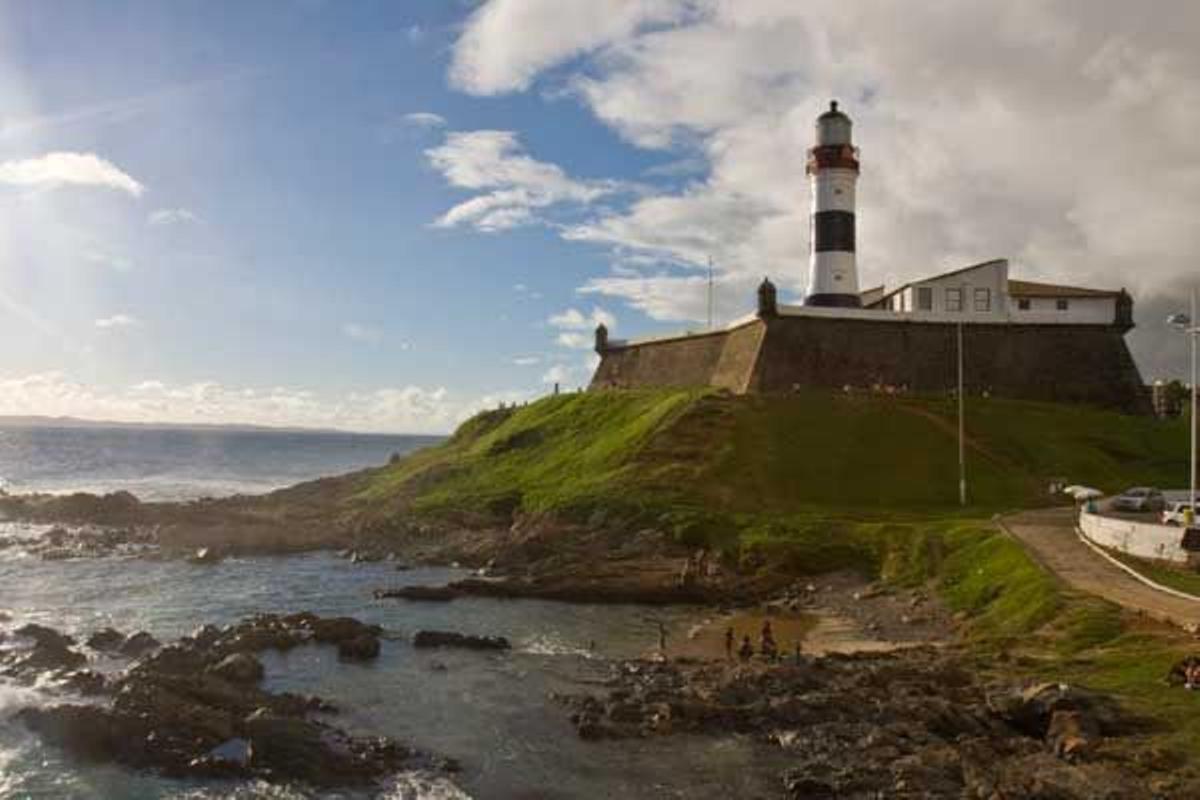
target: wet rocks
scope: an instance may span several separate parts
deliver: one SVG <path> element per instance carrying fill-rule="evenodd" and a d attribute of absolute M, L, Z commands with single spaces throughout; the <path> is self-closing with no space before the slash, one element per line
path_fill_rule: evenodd
<path fill-rule="evenodd" d="M 258 659 L 248 653 L 236 653 L 226 657 L 216 664 L 208 668 L 205 672 L 236 684 L 256 684 L 263 678 L 264 668 Z"/>
<path fill-rule="evenodd" d="M 380 626 L 363 623 L 356 619 L 348 617 L 339 617 L 335 618 L 314 618 L 305 622 L 306 626 L 311 630 L 314 638 L 319 642 L 335 644 L 367 636 L 372 637 L 378 637 L 382 630 Z"/>
<path fill-rule="evenodd" d="M 510 650 L 510 644 L 506 638 L 501 636 L 482 636 L 468 635 L 455 632 L 430 630 L 422 630 L 414 634 L 412 642 L 416 648 L 454 647 L 481 650 Z"/>
<path fill-rule="evenodd" d="M 988 694 L 988 704 L 992 711 L 1018 730 L 1032 737 L 1045 738 L 1049 735 L 1056 715 L 1072 712 L 1074 717 L 1063 716 L 1056 729 L 1056 736 L 1074 727 L 1080 732 L 1093 731 L 1097 734 L 1116 735 L 1128 732 L 1130 725 L 1114 701 L 1101 695 L 1062 683 L 1040 683 L 1029 686 L 1012 688 L 1003 687 Z M 1076 719 L 1075 724 L 1068 724 L 1065 719 Z"/>
<path fill-rule="evenodd" d="M 181 777 L 253 777 L 304 782 L 321 788 L 367 785 L 409 763 L 416 755 L 404 746 L 384 738 L 354 736 L 310 715 L 335 709 L 319 698 L 267 691 L 260 687 L 264 668 L 254 653 L 264 649 L 287 649 L 306 642 L 336 645 L 348 658 L 374 658 L 378 653 L 380 628 L 348 617 L 328 618 L 304 612 L 287 616 L 263 614 L 223 628 L 206 626 L 177 641 L 148 652 L 122 674 L 109 679 L 83 670 L 72 673 L 65 679 L 81 691 L 89 687 L 112 696 L 109 706 L 66 704 L 26 709 L 18 715 L 33 732 L 76 757 L 115 763 Z M 70 639 L 44 626 L 27 626 L 22 637 L 34 642 L 34 648 L 69 650 Z M 107 649 L 131 641 L 108 629 L 91 637 Z"/>
<path fill-rule="evenodd" d="M 107 680 L 104 675 L 88 669 L 82 669 L 68 673 L 61 682 L 60 686 L 68 691 L 85 696 L 93 696 L 105 694 L 108 689 Z"/>
<path fill-rule="evenodd" d="M 140 631 L 128 636 L 113 628 L 107 627 L 95 632 L 89 636 L 85 643 L 91 649 L 114 656 L 136 659 L 161 646 L 160 642 L 147 632 Z"/>
<path fill-rule="evenodd" d="M 250 769 L 280 774 L 318 786 L 357 785 L 376 779 L 383 773 L 400 768 L 413 753 L 406 748 L 385 738 L 355 739 L 320 722 L 276 714 L 266 709 L 258 709 L 243 720 L 242 727 L 249 742 L 249 765 Z"/>
<path fill-rule="evenodd" d="M 123 641 L 118 650 L 121 655 L 131 658 L 139 658 L 151 651 L 161 646 L 160 642 L 147 632 L 140 631 L 131 635 Z"/>
<path fill-rule="evenodd" d="M 378 637 L 370 634 L 363 634 L 353 638 L 344 640 L 338 643 L 338 649 L 339 657 L 346 660 L 368 660 L 376 658 L 380 654 L 381 645 Z"/>
<path fill-rule="evenodd" d="M 428 601 L 441 602 L 453 600 L 462 594 L 458 591 L 448 586 L 407 586 L 384 590 L 377 590 L 374 595 L 377 599 L 394 598 L 418 601 Z"/>
<path fill-rule="evenodd" d="M 788 752 L 791 765 L 781 777 L 789 796 L 799 798 L 863 798 L 885 796 L 1094 798 L 1099 797 L 1150 797 L 1144 766 L 1123 763 L 1105 743 L 1129 729 L 1129 722 L 1104 698 L 1057 684 L 1022 687 L 986 687 L 947 655 L 927 648 L 891 653 L 825 657 L 778 665 L 631 661 L 615 665 L 604 693 L 559 697 L 582 739 L 655 737 L 680 733 L 725 735 L 732 732 L 755 736 Z"/>
<path fill-rule="evenodd" d="M 0 548 L 7 547 L 19 548 L 30 555 L 46 561 L 56 561 L 83 558 L 94 558 L 118 555 L 139 555 L 151 550 L 157 545 L 156 533 L 153 528 L 135 527 L 115 527 L 88 524 L 76 526 L 55 526 L 33 538 L 25 536 L 8 538 L 0 542 Z"/>
<path fill-rule="evenodd" d="M 87 663 L 87 657 L 73 649 L 74 642 L 72 638 L 45 626 L 29 623 L 13 631 L 13 635 L 19 640 L 32 641 L 32 648 L 25 650 L 17 650 L 8 654 L 5 672 L 11 676 L 31 680 L 43 671 L 64 671 L 76 669 Z"/>
<path fill-rule="evenodd" d="M 103 652 L 112 652 L 117 651 L 126 639 L 125 635 L 115 629 L 110 627 L 106 627 L 90 635 L 86 641 L 86 645 L 91 649 Z"/>
<path fill-rule="evenodd" d="M 190 563 L 200 565 L 209 565 L 216 564 L 223 560 L 224 556 L 217 548 L 209 547 L 200 547 L 193 552 L 186 560 Z"/>

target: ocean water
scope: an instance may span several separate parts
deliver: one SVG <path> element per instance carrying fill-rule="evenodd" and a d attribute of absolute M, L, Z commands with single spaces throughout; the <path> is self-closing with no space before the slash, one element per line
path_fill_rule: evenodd
<path fill-rule="evenodd" d="M 124 556 L 44 562 L 18 546 L 0 549 L 0 608 L 13 616 L 3 629 L 34 621 L 82 636 L 104 626 L 148 631 L 163 641 L 188 633 L 202 623 L 225 624 L 262 611 L 350 615 L 382 625 L 388 631 L 379 660 L 366 664 L 339 663 L 333 648 L 306 645 L 284 654 L 264 654 L 267 687 L 321 695 L 342 709 L 331 721 L 354 732 L 386 734 L 425 750 L 457 759 L 464 769 L 452 777 L 398 774 L 374 796 L 396 800 L 623 798 L 752 798 L 778 796 L 779 753 L 743 736 L 683 737 L 622 742 L 583 742 L 549 693 L 589 691 L 608 673 L 607 659 L 645 654 L 657 644 L 657 620 L 664 620 L 673 636 L 684 636 L 701 615 L 700 609 L 647 609 L 635 606 L 596 606 L 471 598 L 433 604 L 373 599 L 374 589 L 413 583 L 439 585 L 459 574 L 450 568 L 397 571 L 391 563 L 353 564 L 330 553 L 239 558 L 208 566 Z M 405 437 L 348 437 L 330 434 L 195 433 L 176 431 L 43 431 L 0 431 L 0 470 L 13 488 L 29 490 L 128 489 L 146 498 L 171 498 L 267 489 L 293 481 L 386 461 L 390 453 L 426 443 Z M 364 796 L 310 793 L 301 787 L 222 781 L 201 783 L 166 779 L 113 766 L 76 763 L 36 739 L 11 717 L 20 707 L 68 700 L 45 687 L 21 687 L 0 678 L 0 798 L 244 799 Z M 515 647 L 509 654 L 415 650 L 407 639 L 422 627 L 507 636 Z M 48 527 L 0 522 L 0 537 L 39 537 Z M 96 661 L 94 668 L 117 668 L 116 664 Z"/>
<path fill-rule="evenodd" d="M 244 493 L 262 493 L 294 483 L 385 463 L 393 453 L 403 454 L 439 441 L 441 437 L 314 432 L 221 430 L 217 429 L 14 427 L 0 427 L 0 488 L 10 492 L 129 491 L 144 500 L 173 500 Z"/>
<path fill-rule="evenodd" d="M 443 604 L 372 599 L 373 589 L 409 583 L 440 584 L 457 575 L 447 568 L 397 572 L 391 563 L 352 564 L 329 553 L 232 559 L 214 566 L 121 557 L 43 562 L 13 547 L 0 552 L 0 606 L 13 615 L 12 627 L 33 620 L 81 636 L 109 624 L 124 631 L 147 630 L 165 642 L 206 622 L 224 624 L 261 611 L 313 610 L 323 615 L 348 614 L 386 627 L 381 658 L 365 665 L 339 662 L 332 647 L 310 646 L 264 655 L 268 687 L 316 694 L 331 700 L 342 710 L 332 721 L 355 732 L 385 734 L 460 761 L 464 771 L 450 780 L 402 774 L 379 796 L 395 798 L 683 798 L 770 797 L 778 790 L 765 748 L 743 737 L 678 737 L 628 742 L 587 742 L 580 740 L 549 693 L 587 691 L 607 673 L 606 659 L 647 654 L 657 643 L 656 619 L 665 619 L 673 636 L 682 636 L 698 614 L 691 609 L 648 610 L 633 606 L 596 606 L 467 598 Z M 163 779 L 114 767 L 77 764 L 39 742 L 10 717 L 19 707 L 55 701 L 47 691 L 0 682 L 0 798 L 205 798 L 310 797 L 301 789 L 229 782 L 198 783 Z M 515 649 L 503 654 L 411 648 L 407 637 L 422 627 L 509 637 Z M 25 526 L 23 535 L 37 535 L 39 530 Z"/>

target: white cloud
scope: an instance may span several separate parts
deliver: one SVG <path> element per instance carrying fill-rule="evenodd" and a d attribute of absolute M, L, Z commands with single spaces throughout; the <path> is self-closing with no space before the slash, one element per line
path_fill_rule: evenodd
<path fill-rule="evenodd" d="M 104 187 L 126 192 L 136 197 L 144 193 L 143 185 L 110 162 L 92 153 L 62 152 L 52 152 L 37 158 L 0 162 L 0 184 L 27 187 L 53 188 L 69 185 Z"/>
<path fill-rule="evenodd" d="M 1200 125 L 1200 54 L 1187 33 L 1200 28 L 1200 6 L 1180 1 L 1156 4 L 1156 17 L 1172 24 L 1149 26 L 1138 7 L 1110 0 L 1075 5 L 998 2 L 922 6 L 786 0 L 577 3 L 564 13 L 562 0 L 488 0 L 474 12 L 456 45 L 450 78 L 459 88 L 482 94 L 523 90 L 543 75 L 574 92 L 602 122 L 635 145 L 705 162 L 696 180 L 597 209 L 560 229 L 568 239 L 613 249 L 614 272 L 588 280 L 583 290 L 626 302 L 660 319 L 703 320 L 706 314 L 704 269 L 709 255 L 717 262 L 719 299 L 729 316 L 753 308 L 752 286 L 767 273 L 788 293 L 802 292 L 806 280 L 809 200 L 804 165 L 814 118 L 836 96 L 853 117 L 864 164 L 858 199 L 860 277 L 864 285 L 889 284 L 985 258 L 1006 256 L 1024 277 L 1127 287 L 1148 297 L 1172 279 L 1194 274 L 1200 240 L 1200 155 L 1193 142 Z"/>
<path fill-rule="evenodd" d="M 235 387 L 210 381 L 176 384 L 150 378 L 128 386 L 108 387 L 74 381 L 59 371 L 20 376 L 0 376 L 0 415 L 58 415 L 128 422 L 150 422 L 284 425 L 369 431 L 419 433 L 443 433 L 453 429 L 460 421 L 482 409 L 530 399 L 529 392 L 505 391 L 474 397 L 459 396 L 442 387 L 387 387 L 329 397 L 304 389 L 281 387 Z"/>
<path fill-rule="evenodd" d="M 559 345 L 571 349 L 577 349 L 584 350 L 591 349 L 594 345 L 594 338 L 584 333 L 571 331 L 566 331 L 557 335 L 555 342 Z"/>
<path fill-rule="evenodd" d="M 561 364 L 556 364 L 549 368 L 542 376 L 542 382 L 545 384 L 568 384 L 574 375 L 574 371 L 568 366 Z"/>
<path fill-rule="evenodd" d="M 562 356 L 545 371 L 542 377 L 542 383 L 548 385 L 557 383 L 564 392 L 587 386 L 590 382 L 592 376 L 599 361 L 598 356 L 594 353 L 589 353 L 581 358 L 574 356 Z"/>
<path fill-rule="evenodd" d="M 414 112 L 404 115 L 404 121 L 415 127 L 429 129 L 444 127 L 448 121 L 441 115 L 431 112 Z"/>
<path fill-rule="evenodd" d="M 124 313 L 119 313 L 108 317 L 96 319 L 94 323 L 97 328 L 106 329 L 121 329 L 141 326 L 141 321 L 135 317 Z"/>
<path fill-rule="evenodd" d="M 538 364 L 541 362 L 541 358 L 537 356 L 518 356 L 512 358 L 512 363 L 517 366 L 533 366 Z"/>
<path fill-rule="evenodd" d="M 128 257 L 97 250 L 90 250 L 82 253 L 82 257 L 87 261 L 92 263 L 101 265 L 122 272 L 126 272 L 134 268 L 134 262 Z"/>
<path fill-rule="evenodd" d="M 570 331 L 590 331 L 595 329 L 598 325 L 603 324 L 611 330 L 616 327 L 616 317 L 601 307 L 594 306 L 589 314 L 574 308 L 569 308 L 562 312 L 551 316 L 547 321 L 552 327 Z"/>
<path fill-rule="evenodd" d="M 480 6 L 472 15 L 454 49 L 450 78 L 454 86 L 475 94 L 491 94 L 527 88 L 539 71 L 628 34 L 647 24 L 678 18 L 682 13 L 682 4 L 671 0 L 611 0 L 605 3 L 594 0 L 493 0 Z"/>
<path fill-rule="evenodd" d="M 539 161 L 524 153 L 515 133 L 496 129 L 449 133 L 443 144 L 425 151 L 430 162 L 452 186 L 483 192 L 446 211 L 434 224 L 440 227 L 452 227 L 466 224 L 485 232 L 494 232 L 532 223 L 538 219 L 533 211 L 563 204 L 586 205 L 621 188 L 616 181 L 584 181 L 571 178 L 557 165 Z"/>
<path fill-rule="evenodd" d="M 377 328 L 359 323 L 353 322 L 348 322 L 343 324 L 342 329 L 342 333 L 347 337 L 356 341 L 367 343 L 378 343 L 382 338 L 382 332 Z"/>
<path fill-rule="evenodd" d="M 186 223 L 197 223 L 201 221 L 198 215 L 186 208 L 177 208 L 173 209 L 158 209 L 148 213 L 147 220 L 148 224 L 159 226 Z"/>

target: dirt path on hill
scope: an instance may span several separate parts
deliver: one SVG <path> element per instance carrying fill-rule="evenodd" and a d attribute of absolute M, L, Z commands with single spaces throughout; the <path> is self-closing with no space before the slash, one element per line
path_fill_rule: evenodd
<path fill-rule="evenodd" d="M 957 440 L 958 434 L 957 423 L 944 418 L 934 412 L 927 409 L 904 403 L 900 403 L 896 406 L 906 412 L 925 419 L 953 439 Z M 964 442 L 968 451 L 972 451 L 999 466 L 1019 471 L 1019 466 L 1009 460 L 1002 457 L 980 443 L 968 433 L 964 436 Z"/>
<path fill-rule="evenodd" d="M 1074 509 L 1048 509 L 1022 512 L 1004 517 L 1000 522 L 1006 530 L 1025 544 L 1037 560 L 1071 586 L 1079 590 L 1096 595 L 1134 611 L 1190 629 L 1200 628 L 1200 602 L 1179 598 L 1151 588 L 1102 558 L 1080 541 L 1076 533 Z"/>

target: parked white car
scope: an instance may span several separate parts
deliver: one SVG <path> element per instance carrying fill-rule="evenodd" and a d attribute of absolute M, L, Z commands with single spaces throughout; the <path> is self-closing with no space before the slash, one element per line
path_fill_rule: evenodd
<path fill-rule="evenodd" d="M 1168 501 L 1162 513 L 1162 523 L 1166 525 L 1181 526 L 1185 524 L 1184 514 L 1190 503 L 1187 501 Z M 1200 521 L 1200 515 L 1193 515 L 1193 525 L 1196 521 Z M 1200 504 L 1198 504 L 1197 509 L 1200 509 Z"/>
<path fill-rule="evenodd" d="M 1112 500 L 1112 506 L 1115 510 L 1139 512 L 1161 511 L 1165 506 L 1165 501 L 1161 491 L 1155 488 L 1145 487 L 1136 487 L 1127 490 Z"/>

